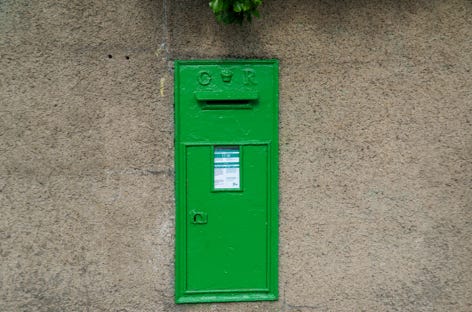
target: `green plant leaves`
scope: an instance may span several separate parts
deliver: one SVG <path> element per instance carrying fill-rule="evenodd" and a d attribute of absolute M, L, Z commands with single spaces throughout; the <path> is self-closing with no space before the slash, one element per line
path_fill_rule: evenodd
<path fill-rule="evenodd" d="M 210 0 L 209 5 L 212 10 L 213 11 L 218 22 L 222 22 L 226 24 L 236 23 L 241 25 L 245 20 L 251 23 L 252 16 L 259 17 L 260 15 L 257 9 L 262 3 L 262 0 Z"/>

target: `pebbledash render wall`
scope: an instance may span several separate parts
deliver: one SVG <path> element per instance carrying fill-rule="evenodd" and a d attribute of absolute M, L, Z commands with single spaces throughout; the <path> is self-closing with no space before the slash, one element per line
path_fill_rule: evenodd
<path fill-rule="evenodd" d="M 261 10 L 262 18 L 242 27 L 217 25 L 206 0 L 124 0 L 57 1 L 1 0 L 0 5 L 0 311 L 288 311 L 472 311 L 472 2 L 468 0 L 369 0 L 324 1 L 266 0 Z M 217 59 L 221 58 L 276 58 L 280 60 L 280 204 L 279 301 L 268 302 L 186 305 L 174 305 L 174 272 L 173 61 L 177 59 Z"/>

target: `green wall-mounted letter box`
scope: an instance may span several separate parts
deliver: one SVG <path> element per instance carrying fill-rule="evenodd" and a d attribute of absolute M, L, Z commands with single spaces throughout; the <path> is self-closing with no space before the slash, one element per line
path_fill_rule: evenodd
<path fill-rule="evenodd" d="M 278 62 L 274 60 L 206 61 L 175 61 L 175 102 L 176 230 L 176 303 L 239 301 L 276 300 L 278 296 L 278 141 Z"/>

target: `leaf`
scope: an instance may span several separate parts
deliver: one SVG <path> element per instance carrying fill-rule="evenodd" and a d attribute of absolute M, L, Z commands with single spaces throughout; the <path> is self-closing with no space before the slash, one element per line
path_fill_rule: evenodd
<path fill-rule="evenodd" d="M 252 19 L 252 16 L 259 17 L 260 15 L 258 9 L 257 11 L 258 6 L 262 4 L 262 0 L 210 0 L 209 5 L 215 15 L 217 21 L 222 22 L 226 24 L 237 23 L 241 25 L 246 20 L 250 23 Z"/>
<path fill-rule="evenodd" d="M 222 0 L 212 0 L 209 2 L 209 6 L 210 6 L 214 13 L 216 13 L 220 11 L 221 11 L 222 4 Z"/>
<path fill-rule="evenodd" d="M 233 5 L 233 10 L 236 12 L 241 12 L 243 9 L 243 5 L 239 2 L 235 2 L 234 7 Z"/>

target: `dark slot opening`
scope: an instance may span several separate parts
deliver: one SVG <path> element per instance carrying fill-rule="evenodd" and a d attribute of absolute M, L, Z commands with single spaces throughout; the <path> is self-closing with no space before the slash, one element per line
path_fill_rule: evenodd
<path fill-rule="evenodd" d="M 250 101 L 248 100 L 208 100 L 206 101 L 205 101 L 207 105 L 246 105 L 250 104 Z"/>

